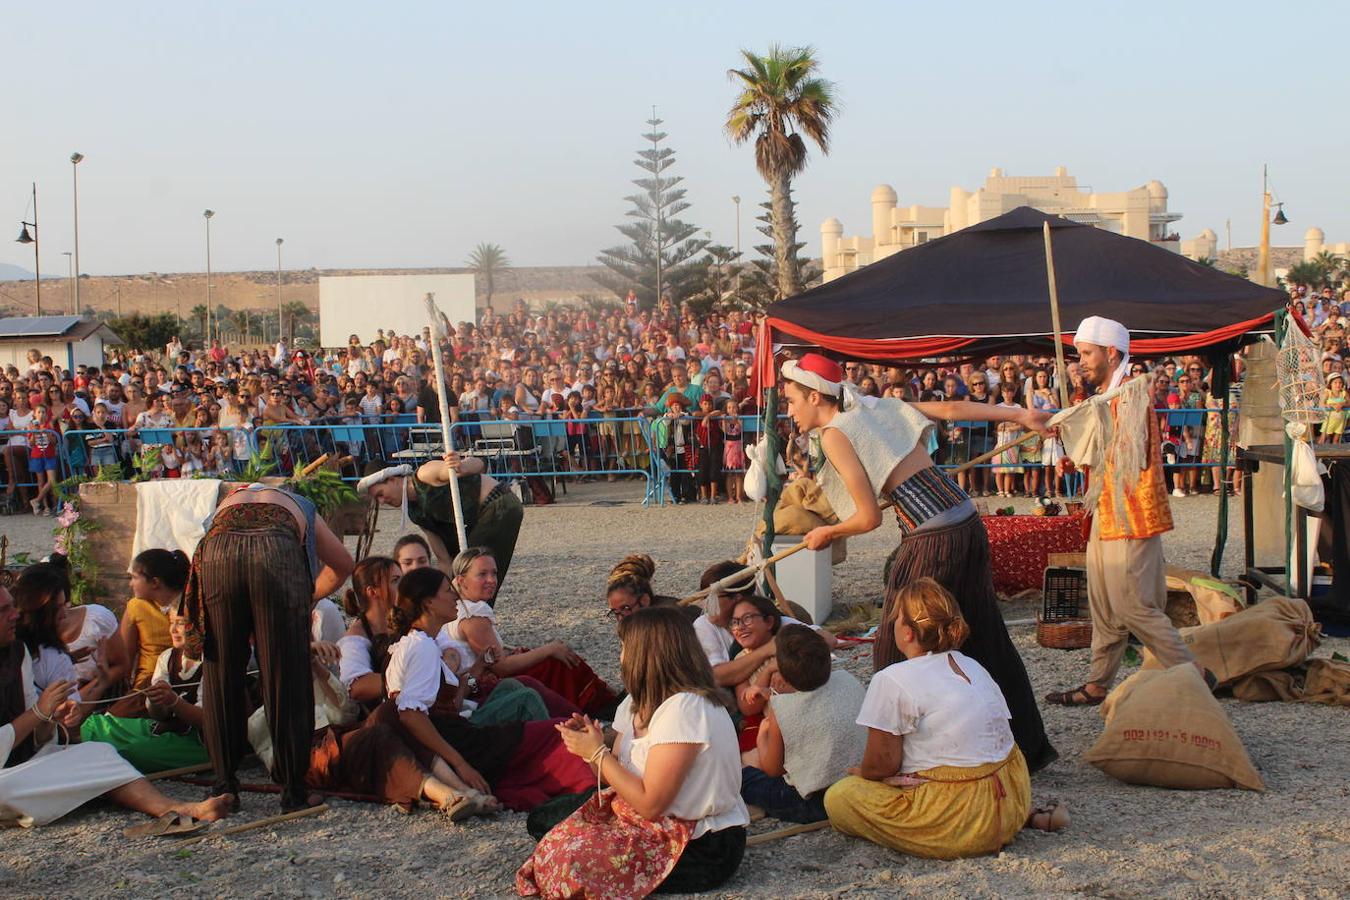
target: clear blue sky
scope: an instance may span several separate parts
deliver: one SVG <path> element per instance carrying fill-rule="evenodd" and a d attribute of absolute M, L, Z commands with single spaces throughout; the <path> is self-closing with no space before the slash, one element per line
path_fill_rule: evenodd
<path fill-rule="evenodd" d="M 1275 244 L 1299 244 L 1308 225 L 1321 225 L 1331 241 L 1350 240 L 1350 122 L 1346 115 L 1346 4 L 839 3 L 334 3 L 46 3 L 8 4 L 4 24 L 5 91 L 0 103 L 0 238 L 17 231 L 32 180 L 38 181 L 45 270 L 63 276 L 71 238 L 71 151 L 87 154 L 80 168 L 81 268 L 93 274 L 204 269 L 202 209 L 213 208 L 213 265 L 222 270 L 271 268 L 282 235 L 286 268 L 460 265 L 477 241 L 496 241 L 520 265 L 586 264 L 617 238 L 644 120 L 657 103 L 693 204 L 685 218 L 734 245 L 734 193 L 748 212 L 764 195 L 748 149 L 731 147 L 720 129 L 734 91 L 724 75 L 742 48 L 763 49 L 773 42 L 814 45 L 844 104 L 828 158 L 817 153 L 796 186 L 808 251 L 818 253 L 820 221 L 838 215 L 849 234 L 869 231 L 868 193 L 881 181 L 894 185 L 903 204 L 946 205 L 949 185 L 977 188 L 993 165 L 1013 174 L 1046 174 L 1059 164 L 1099 191 L 1124 190 L 1157 178 L 1167 184 L 1183 237 L 1231 219 L 1235 245 L 1255 243 L 1264 160 L 1293 224 L 1276 231 Z M 32 268 L 31 248 L 0 239 L 0 261 Z M 746 215 L 745 245 L 756 238 Z"/>

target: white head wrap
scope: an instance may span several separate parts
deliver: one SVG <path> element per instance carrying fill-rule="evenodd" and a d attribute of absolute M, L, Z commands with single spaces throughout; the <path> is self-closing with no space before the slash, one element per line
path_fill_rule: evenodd
<path fill-rule="evenodd" d="M 1076 346 L 1084 343 L 1104 347 L 1114 347 L 1120 351 L 1122 358 L 1109 383 L 1104 387 L 1111 389 L 1120 386 L 1128 373 L 1130 356 L 1129 351 L 1130 339 L 1128 329 L 1119 322 L 1099 316 L 1089 316 L 1081 322 L 1073 341 Z"/>
<path fill-rule="evenodd" d="M 358 493 L 362 496 L 367 496 L 371 488 L 392 478 L 399 477 L 407 477 L 413 474 L 413 467 L 407 463 L 395 466 L 387 467 L 363 478 L 357 484 Z M 406 529 L 408 522 L 408 492 L 406 485 L 400 493 L 400 505 L 401 515 L 400 530 Z"/>
<path fill-rule="evenodd" d="M 796 360 L 789 360 L 783 363 L 781 370 L 783 377 L 830 396 L 839 397 L 841 393 L 841 383 L 830 381 L 817 373 L 801 367 Z"/>

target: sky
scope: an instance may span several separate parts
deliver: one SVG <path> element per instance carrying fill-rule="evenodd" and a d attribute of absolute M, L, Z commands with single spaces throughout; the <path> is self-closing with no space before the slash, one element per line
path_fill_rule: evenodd
<path fill-rule="evenodd" d="M 73 240 L 71 152 L 87 157 L 78 167 L 81 270 L 91 275 L 204 270 L 204 209 L 210 208 L 214 270 L 271 269 L 281 236 L 285 269 L 457 266 L 480 241 L 500 244 L 515 265 L 586 265 L 619 238 L 646 120 L 656 104 L 692 205 L 682 217 L 731 247 L 736 243 L 735 195 L 742 196 L 742 244 L 747 250 L 760 240 L 751 220 L 765 194 L 750 148 L 732 146 L 721 129 L 735 92 L 726 75 L 744 48 L 762 52 L 774 43 L 813 46 L 842 103 L 827 156 L 816 150 L 794 188 L 807 251 L 818 255 L 820 221 L 838 216 L 848 235 L 870 232 L 869 192 L 880 182 L 894 186 L 902 204 L 947 205 L 950 185 L 977 189 L 993 166 L 1011 175 L 1049 175 L 1059 164 L 1096 191 L 1120 191 L 1161 179 L 1183 238 L 1230 224 L 1235 247 L 1257 242 L 1263 162 L 1291 223 L 1274 232 L 1275 245 L 1299 245 L 1308 226 L 1322 226 L 1330 242 L 1350 241 L 1350 119 L 1345 114 L 1345 45 L 1350 6 L 1342 3 L 1112 4 L 1056 3 L 383 3 L 99 3 L 9 4 L 0 40 L 8 83 L 0 99 L 0 221 L 29 218 L 30 183 L 37 181 L 44 272 L 64 277 Z M 4 239 L 0 261 L 32 268 L 32 248 Z"/>

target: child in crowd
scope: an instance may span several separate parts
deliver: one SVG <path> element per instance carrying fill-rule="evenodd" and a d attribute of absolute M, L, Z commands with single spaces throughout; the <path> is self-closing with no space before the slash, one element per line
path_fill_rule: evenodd
<path fill-rule="evenodd" d="M 741 794 L 746 803 L 760 807 L 771 817 L 804 824 L 826 819 L 824 797 L 827 787 L 844 777 L 850 765 L 863 756 L 868 730 L 855 722 L 866 691 L 851 673 L 832 669 L 830 648 L 822 637 L 807 626 L 792 624 L 782 626 L 775 638 L 778 676 L 757 735 L 758 764 L 743 768 Z"/>
<path fill-rule="evenodd" d="M 56 507 L 55 485 L 58 462 L 57 438 L 55 432 L 57 426 L 47 405 L 40 403 L 33 407 L 32 431 L 28 434 L 29 455 L 28 468 L 37 485 L 37 492 L 31 503 L 34 515 L 52 516 Z"/>
<path fill-rule="evenodd" d="M 724 457 L 723 461 L 726 481 L 726 492 L 731 503 L 739 504 L 746 498 L 744 494 L 744 471 L 749 467 L 745 451 L 744 434 L 737 403 L 734 399 L 727 399 L 723 405 L 724 416 L 721 423 L 724 436 Z"/>
<path fill-rule="evenodd" d="M 697 445 L 697 459 L 696 480 L 700 502 L 706 504 L 719 503 L 719 489 L 724 452 L 720 413 L 712 396 L 705 394 L 700 397 L 694 432 Z"/>
<path fill-rule="evenodd" d="M 1344 434 L 1346 423 L 1346 408 L 1350 401 L 1350 397 L 1347 393 L 1344 374 L 1334 371 L 1327 377 L 1327 386 L 1325 390 L 1323 404 L 1327 409 L 1327 415 L 1321 430 L 1320 443 L 1341 443 Z"/>
<path fill-rule="evenodd" d="M 1012 447 L 999 454 L 995 474 L 998 497 L 1012 497 L 1016 494 L 1017 476 L 1022 472 L 1021 462 L 1021 453 L 1019 447 Z M 997 406 L 1001 408 L 1017 409 L 1022 406 L 1020 399 L 1020 385 L 1015 381 L 1002 381 L 999 386 L 1001 399 Z M 1015 440 L 1021 436 L 1023 430 L 1013 422 L 999 422 L 996 429 L 999 444 L 1003 445 Z"/>

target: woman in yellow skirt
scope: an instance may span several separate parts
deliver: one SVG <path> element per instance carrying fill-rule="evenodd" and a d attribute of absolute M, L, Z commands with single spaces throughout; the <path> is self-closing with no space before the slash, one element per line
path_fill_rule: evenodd
<path fill-rule="evenodd" d="M 894 601 L 895 621 L 884 625 L 879 635 L 892 631 L 896 645 L 907 658 L 874 675 L 857 721 L 870 730 L 862 763 L 828 790 L 823 801 L 834 829 L 915 856 L 950 859 L 998 852 L 1027 824 L 1055 831 L 1067 821 L 1063 809 L 1037 810 L 1031 821 L 1030 777 L 1023 755 L 1014 742 L 1008 721 L 1010 714 L 1001 691 L 984 668 L 957 650 L 969 631 L 951 594 L 930 578 L 921 578 L 900 589 Z"/>

